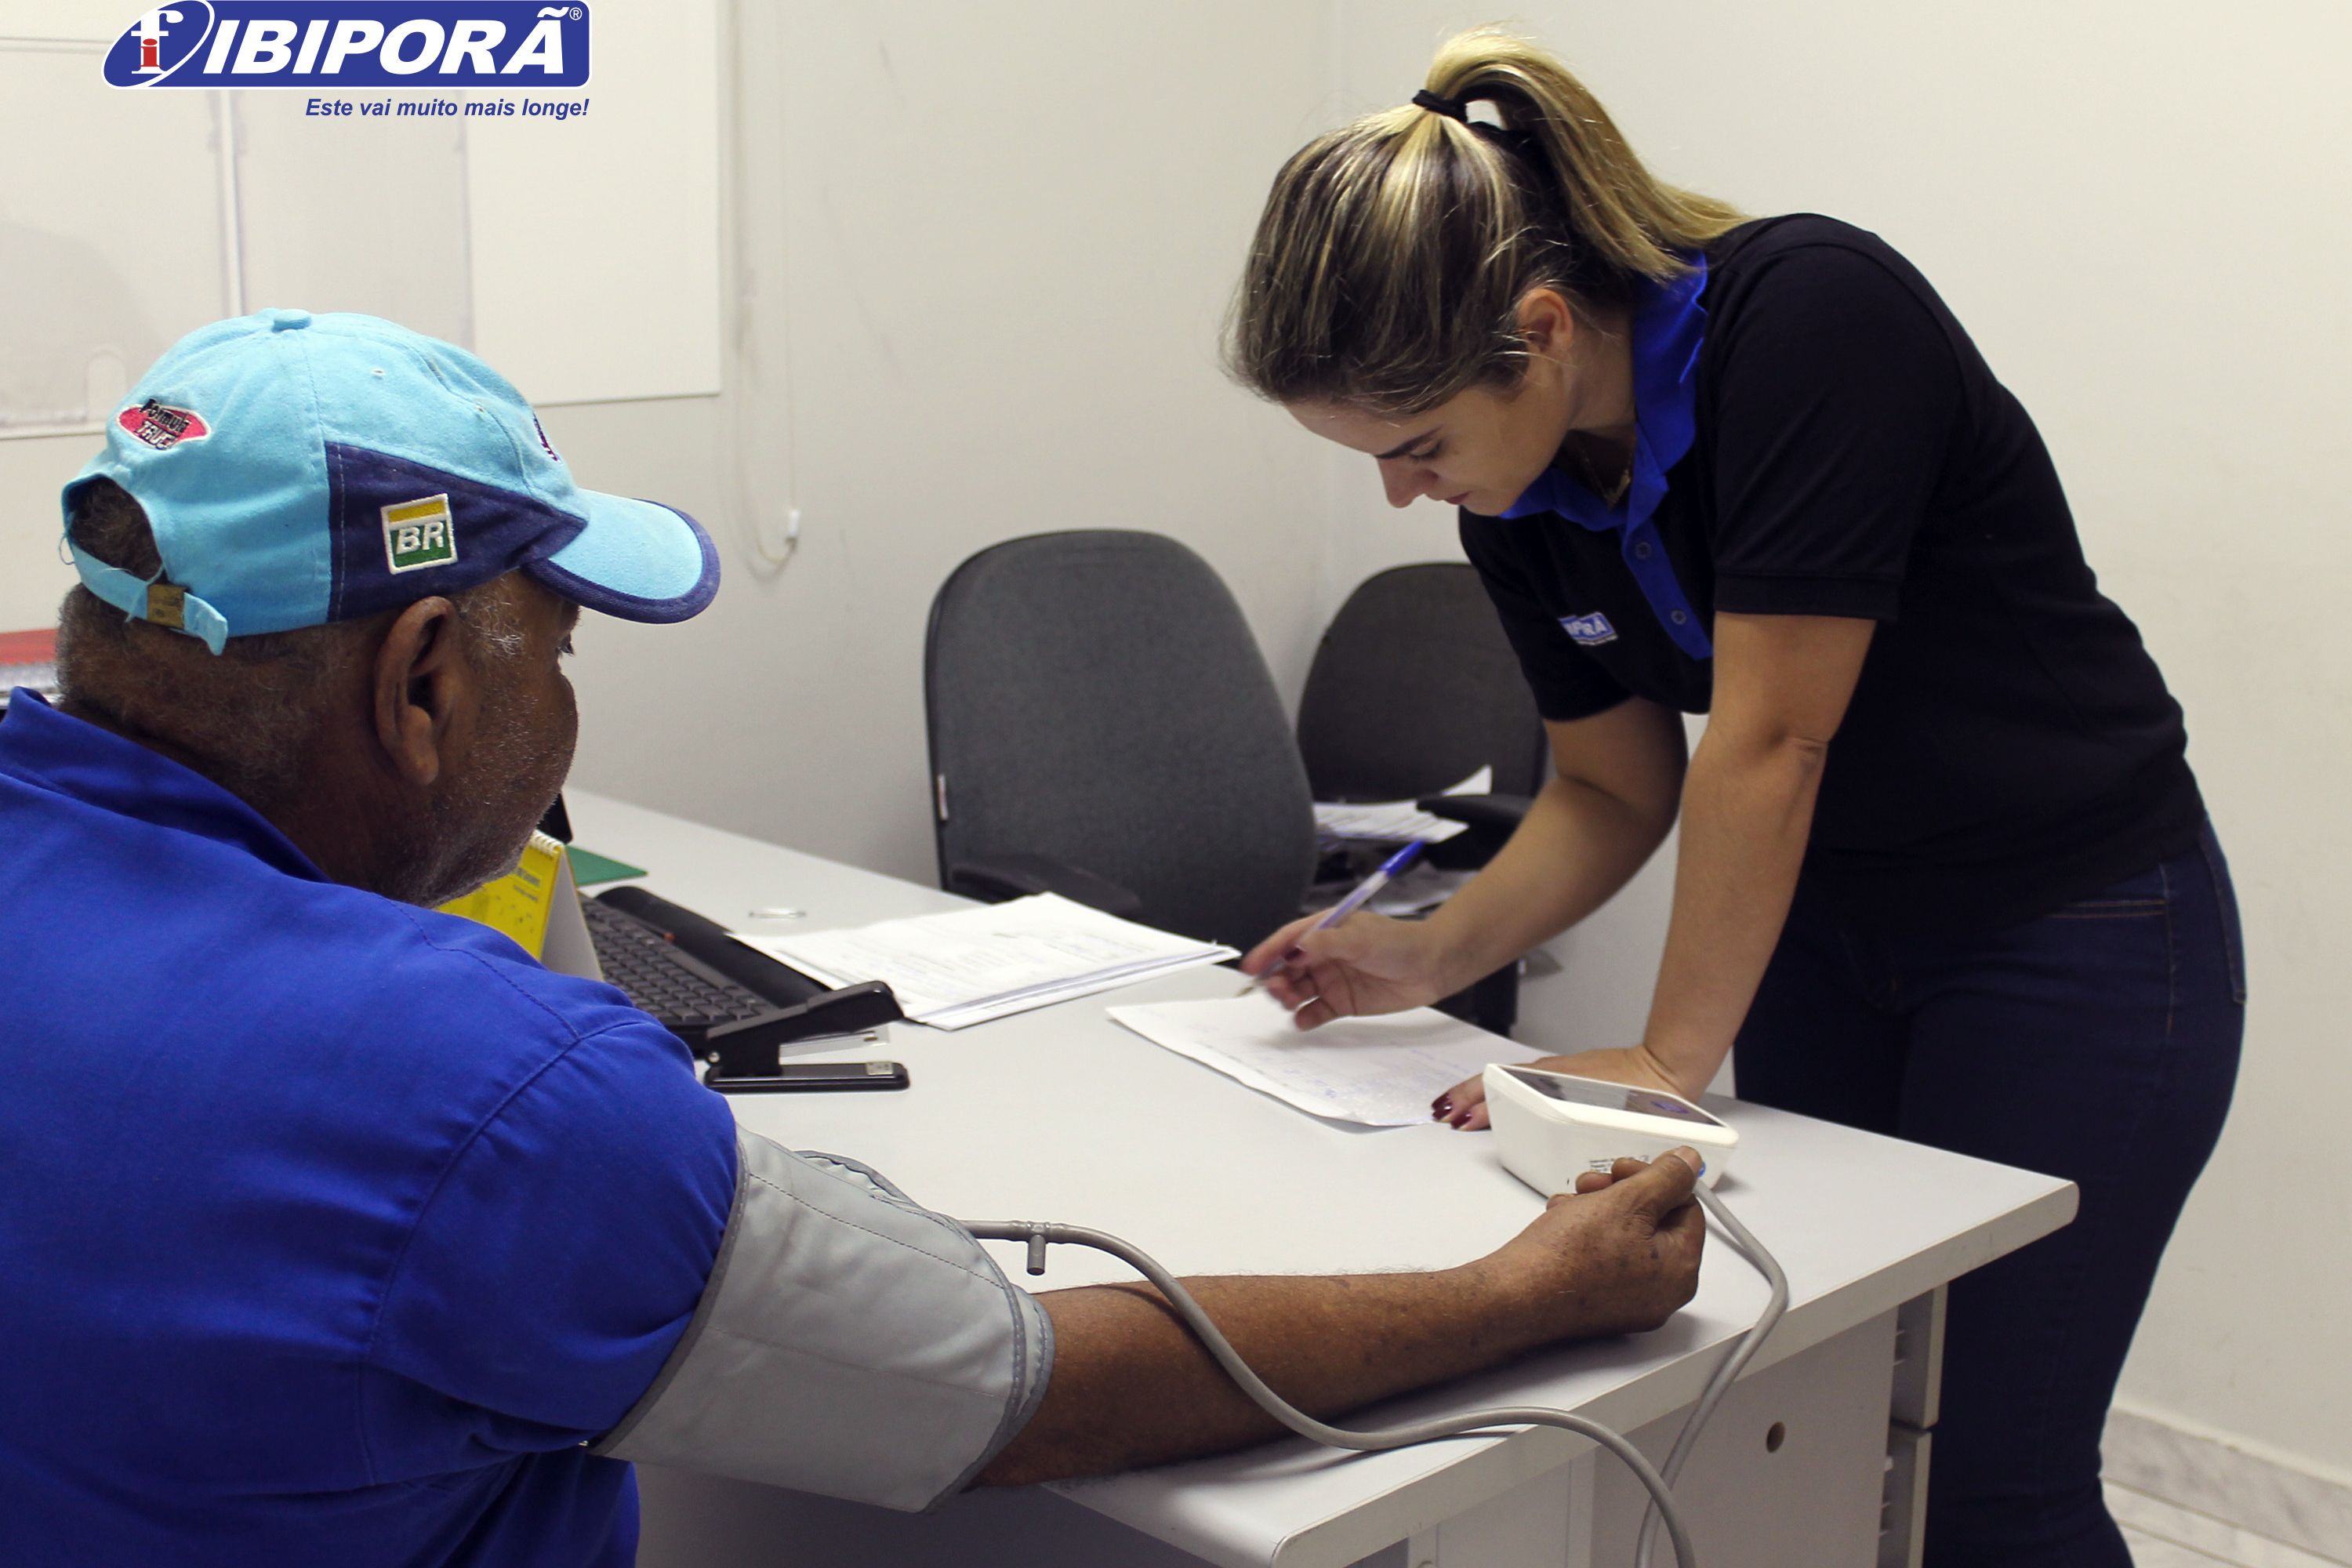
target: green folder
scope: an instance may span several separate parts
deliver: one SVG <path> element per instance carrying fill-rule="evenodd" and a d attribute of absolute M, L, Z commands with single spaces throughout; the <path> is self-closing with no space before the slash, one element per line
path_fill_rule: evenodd
<path fill-rule="evenodd" d="M 582 887 L 643 877 L 649 873 L 645 869 L 573 845 L 568 849 L 575 884 Z"/>

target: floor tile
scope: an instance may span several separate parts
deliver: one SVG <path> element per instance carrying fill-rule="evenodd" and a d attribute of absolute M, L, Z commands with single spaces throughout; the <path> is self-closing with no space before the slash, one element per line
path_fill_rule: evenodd
<path fill-rule="evenodd" d="M 2184 1547 L 2237 1568 L 2344 1568 L 2339 1560 L 2322 1557 L 2111 1482 L 2105 1487 L 2108 1506 L 2118 1522 L 2140 1536 Z"/>
<path fill-rule="evenodd" d="M 2231 1568 L 2221 1559 L 2125 1527 L 2122 1533 L 2133 1557 L 2135 1568 Z"/>
<path fill-rule="evenodd" d="M 2110 1414 L 2102 1447 L 2109 1481 L 2252 1532 L 2259 1539 L 2284 1543 L 2326 1563 L 2352 1564 L 2352 1489 L 2128 1410 L 2117 1409 Z"/>

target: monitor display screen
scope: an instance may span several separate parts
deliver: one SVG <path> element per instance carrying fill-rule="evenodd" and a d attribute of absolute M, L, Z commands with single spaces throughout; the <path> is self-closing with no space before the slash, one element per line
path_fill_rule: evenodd
<path fill-rule="evenodd" d="M 1710 1126 L 1722 1126 L 1717 1119 L 1699 1110 L 1667 1096 L 1644 1089 L 1512 1067 L 1506 1069 L 1514 1078 L 1552 1100 Z"/>

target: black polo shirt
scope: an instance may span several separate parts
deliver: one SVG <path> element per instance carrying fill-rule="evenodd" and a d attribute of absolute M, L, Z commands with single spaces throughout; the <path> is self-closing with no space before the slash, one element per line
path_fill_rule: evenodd
<path fill-rule="evenodd" d="M 1715 612 L 1850 616 L 1879 622 L 1847 714 L 1829 749 L 1804 874 L 1852 915 L 1904 930 L 1951 930 L 2010 924 L 2086 895 L 2190 847 L 2204 811 L 2185 752 L 2183 717 L 2129 618 L 2096 589 L 2052 460 L 2033 425 L 1922 276 L 1876 236 L 1823 216 L 1799 215 L 1744 224 L 1708 247 L 1704 341 L 1691 378 L 1696 432 L 1651 520 L 1690 606 L 1708 625 Z M 1588 717 L 1635 695 L 1691 713 L 1709 708 L 1712 664 L 1676 646 L 1630 571 L 1618 536 L 1545 513 L 1507 521 L 1464 512 L 1459 526 L 1547 719 Z"/>

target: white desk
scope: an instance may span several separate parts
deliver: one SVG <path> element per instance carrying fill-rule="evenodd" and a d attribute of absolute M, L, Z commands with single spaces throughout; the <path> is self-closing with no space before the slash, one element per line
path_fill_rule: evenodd
<path fill-rule="evenodd" d="M 895 1095 L 734 1096 L 742 1122 L 793 1147 L 839 1152 L 873 1164 L 924 1205 L 970 1218 L 1045 1218 L 1086 1224 L 1129 1237 L 1182 1273 L 1321 1273 L 1450 1266 L 1491 1249 L 1528 1222 L 1540 1201 L 1498 1167 L 1488 1139 L 1437 1127 L 1356 1131 L 1318 1122 L 1118 1028 L 1094 997 L 950 1034 L 896 1025 L 887 1054 L 908 1064 L 914 1087 Z M 1932 1425 L 1942 1285 L 2063 1225 L 2076 1204 L 2070 1184 L 1733 1101 L 1715 1100 L 1743 1142 L 1723 1195 L 1784 1263 L 1792 1285 L 1790 1310 L 1696 1451 L 1681 1487 L 1707 1568 L 1868 1568 L 1912 1560 L 1911 1431 Z M 646 1470 L 644 1568 L 862 1568 L 866 1564 L 1217 1564 L 1338 1568 L 1371 1556 L 1415 1568 L 1628 1563 L 1642 1494 L 1613 1459 L 1568 1433 L 1541 1429 L 1347 1458 L 1291 1439 L 1228 1457 L 1037 1490 L 969 1496 L 921 1519 L 698 1477 Z M 1570 1348 L 1375 1409 L 1360 1424 L 1503 1402 L 1581 1410 L 1662 1452 L 1723 1349 L 1755 1318 L 1765 1287 L 1727 1247 L 1714 1247 L 1696 1301 L 1658 1333 Z M 808 930 L 958 906 L 949 895 L 583 794 L 569 800 L 582 844 L 652 868 L 649 888 L 725 923 L 783 931 L 747 918 L 754 908 L 797 907 Z M 1122 1003 L 1231 994 L 1232 973 L 1212 968 L 1117 992 Z M 1113 1259 L 1058 1247 L 1041 1289 L 1122 1277 Z M 1007 1274 L 1025 1282 L 1015 1247 L 1002 1247 Z"/>

